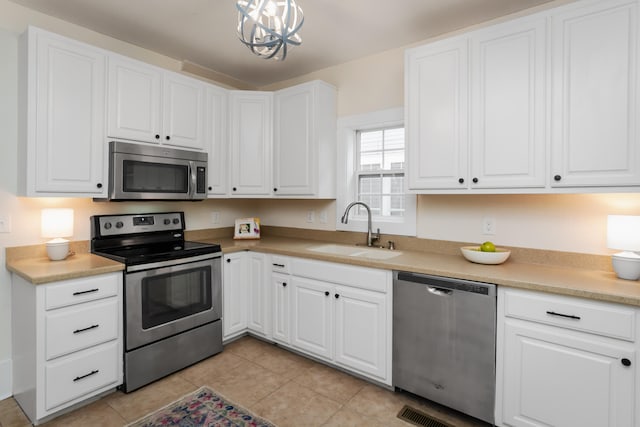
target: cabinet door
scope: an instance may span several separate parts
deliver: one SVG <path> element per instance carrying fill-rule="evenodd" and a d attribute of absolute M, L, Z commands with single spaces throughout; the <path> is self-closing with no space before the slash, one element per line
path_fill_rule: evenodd
<path fill-rule="evenodd" d="M 471 112 L 471 188 L 507 188 L 544 187 L 546 182 L 545 169 L 546 121 L 545 110 L 546 42 L 546 18 L 535 17 L 522 19 L 481 30 L 471 35 L 471 89 L 473 102 Z"/>
<path fill-rule="evenodd" d="M 223 272 L 223 339 L 228 339 L 245 331 L 247 327 L 247 282 L 248 278 L 247 259 L 243 253 L 224 255 Z"/>
<path fill-rule="evenodd" d="M 106 54 L 99 49 L 39 30 L 29 29 L 28 112 L 27 144 L 29 153 L 27 160 L 27 196 L 59 195 L 85 195 L 89 197 L 107 196 L 104 133 L 106 69 Z"/>
<path fill-rule="evenodd" d="M 218 195 L 226 195 L 228 192 L 228 160 L 227 119 L 228 98 L 226 90 L 211 85 L 207 90 L 207 98 L 209 105 L 207 109 L 208 119 L 204 121 L 207 127 L 208 153 L 208 194 L 213 196 Z"/>
<path fill-rule="evenodd" d="M 579 426 L 584 427 L 633 426 L 635 397 L 636 356 L 632 346 L 610 344 L 611 341 L 566 332 L 555 328 L 510 320 L 506 320 L 504 335 L 503 422 L 511 426 Z M 629 367 L 622 363 L 625 358 L 631 362 Z"/>
<path fill-rule="evenodd" d="M 272 273 L 271 284 L 273 300 L 272 310 L 273 316 L 273 331 L 272 336 L 273 340 L 286 344 L 290 344 L 290 283 L 291 279 L 290 276 L 276 273 Z"/>
<path fill-rule="evenodd" d="M 282 90 L 276 93 L 274 99 L 274 108 L 275 114 L 273 174 L 274 180 L 274 195 L 313 195 L 317 170 L 315 163 L 316 154 L 314 148 L 315 137 L 314 120 L 316 96 L 314 88 L 307 85 Z"/>
<path fill-rule="evenodd" d="M 388 346 L 387 337 L 387 299 L 385 294 L 348 287 L 337 286 L 334 292 L 335 306 L 335 335 L 336 343 L 335 358 L 336 362 L 363 373 L 374 376 L 383 381 L 387 381 L 387 350 Z"/>
<path fill-rule="evenodd" d="M 465 189 L 468 171 L 468 43 L 466 38 L 457 38 L 427 45 L 407 51 L 405 61 L 406 72 L 405 81 L 405 104 L 408 168 L 408 189 Z"/>
<path fill-rule="evenodd" d="M 331 360 L 333 356 L 333 333 L 334 327 L 333 304 L 334 295 L 332 285 L 314 280 L 292 277 L 291 314 L 292 329 L 291 334 L 291 343 L 293 347 L 325 359 Z"/>
<path fill-rule="evenodd" d="M 247 255 L 248 268 L 250 276 L 248 282 L 248 311 L 247 326 L 249 330 L 269 338 L 271 330 L 270 326 L 271 322 L 271 289 L 270 285 L 265 279 L 265 257 L 263 253 L 248 252 Z"/>
<path fill-rule="evenodd" d="M 231 195 L 246 196 L 250 195 L 265 196 L 271 194 L 271 163 L 272 129 L 272 93 L 263 92 L 232 91 L 230 95 L 230 101 L 231 181 Z"/>
<path fill-rule="evenodd" d="M 159 142 L 161 137 L 161 90 L 162 74 L 160 69 L 130 59 L 114 55 L 109 58 L 109 82 L 108 99 L 107 132 L 108 137 L 147 142 Z"/>
<path fill-rule="evenodd" d="M 638 59 L 638 19 L 639 7 L 637 1 L 615 0 L 615 1 L 581 3 L 568 6 L 552 18 L 553 60 L 554 68 L 552 102 L 553 123 L 552 136 L 552 187 L 578 186 L 640 185 L 640 137 L 638 133 L 639 96 Z"/>
<path fill-rule="evenodd" d="M 163 82 L 163 144 L 185 148 L 201 150 L 205 150 L 205 128 L 204 124 L 205 118 L 205 107 L 206 85 L 201 81 L 174 73 L 165 72 Z"/>

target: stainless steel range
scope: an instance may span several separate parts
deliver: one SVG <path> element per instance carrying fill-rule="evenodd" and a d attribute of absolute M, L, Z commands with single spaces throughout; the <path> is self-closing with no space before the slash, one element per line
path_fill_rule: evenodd
<path fill-rule="evenodd" d="M 210 356 L 222 351 L 221 250 L 219 245 L 184 241 L 184 215 L 181 211 L 168 213 L 105 215 L 91 217 L 91 249 L 93 253 L 125 263 L 124 280 L 124 378 L 123 391 L 129 392 Z"/>

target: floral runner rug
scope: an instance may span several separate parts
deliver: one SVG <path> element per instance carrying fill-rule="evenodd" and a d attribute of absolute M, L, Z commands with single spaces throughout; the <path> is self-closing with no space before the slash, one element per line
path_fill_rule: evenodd
<path fill-rule="evenodd" d="M 225 398 L 207 387 L 202 387 L 196 391 L 134 422 L 125 427 L 161 427 L 170 426 L 193 427 L 277 427 L 272 423 L 255 415 Z"/>

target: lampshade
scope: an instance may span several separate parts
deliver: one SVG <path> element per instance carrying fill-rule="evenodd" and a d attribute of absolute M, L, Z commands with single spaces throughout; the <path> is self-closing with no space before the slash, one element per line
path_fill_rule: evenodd
<path fill-rule="evenodd" d="M 69 237 L 73 235 L 73 225 L 74 213 L 72 209 L 43 209 L 41 215 L 41 229 L 42 237 L 55 238 Z"/>
<path fill-rule="evenodd" d="M 41 233 L 43 237 L 55 238 L 46 243 L 47 254 L 50 260 L 55 261 L 65 259 L 69 254 L 69 241 L 62 237 L 69 237 L 73 235 L 73 209 L 43 209 L 41 213 Z"/>
<path fill-rule="evenodd" d="M 303 43 L 298 33 L 303 24 L 304 20 L 302 9 L 292 0 L 237 0 L 236 5 L 238 12 L 238 20 L 237 31 L 239 39 L 255 54 L 266 59 L 285 60 L 289 45 L 297 46 Z"/>
<path fill-rule="evenodd" d="M 607 240 L 607 245 L 609 248 L 630 251 L 640 251 L 640 216 L 620 215 L 608 215 Z"/>
<path fill-rule="evenodd" d="M 612 256 L 612 262 L 614 271 L 619 278 L 630 280 L 638 280 L 640 277 L 640 255 L 634 252 L 640 250 L 640 216 L 618 215 L 609 215 L 607 225 L 607 247 L 614 249 L 619 249 L 624 251 Z"/>

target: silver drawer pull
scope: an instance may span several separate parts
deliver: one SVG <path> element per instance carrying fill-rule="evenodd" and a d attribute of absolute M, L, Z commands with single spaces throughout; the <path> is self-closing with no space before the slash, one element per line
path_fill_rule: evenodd
<path fill-rule="evenodd" d="M 81 376 L 79 376 L 73 379 L 74 382 L 76 382 L 83 379 L 96 374 L 99 373 L 99 370 L 94 370 L 89 373 Z"/>
<path fill-rule="evenodd" d="M 99 324 L 95 324 L 85 328 L 75 330 L 73 333 L 76 334 L 87 331 L 93 329 L 98 328 L 99 326 Z"/>
<path fill-rule="evenodd" d="M 94 288 L 96 289 L 92 289 L 84 291 L 78 291 L 73 293 L 73 296 L 76 296 L 85 294 L 89 293 L 98 292 L 99 290 L 99 288 Z"/>
<path fill-rule="evenodd" d="M 581 317 L 573 315 L 570 315 L 559 313 L 552 311 L 546 311 L 546 313 L 553 316 L 557 316 L 567 318 L 578 320 L 582 319 L 581 318 Z"/>

